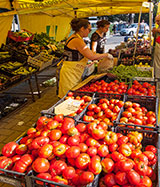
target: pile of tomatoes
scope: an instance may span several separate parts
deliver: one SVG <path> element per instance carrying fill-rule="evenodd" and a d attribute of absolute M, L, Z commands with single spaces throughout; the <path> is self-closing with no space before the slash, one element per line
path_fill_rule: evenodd
<path fill-rule="evenodd" d="M 132 87 L 128 89 L 127 93 L 129 94 L 127 95 L 133 95 L 148 96 L 156 96 L 156 89 L 155 85 L 151 85 L 151 84 L 147 82 L 141 83 L 143 84 L 139 83 L 136 79 L 135 81 L 134 79 Z"/>
<path fill-rule="evenodd" d="M 120 123 L 125 123 L 138 125 L 142 125 L 146 126 L 153 127 L 156 125 L 156 116 L 155 112 L 151 111 L 149 111 L 144 107 L 140 107 L 142 106 L 138 103 L 133 102 L 129 101 L 126 101 L 124 105 L 124 109 L 125 109 L 122 113 L 122 115 L 120 119 Z M 133 126 L 129 126 L 132 128 L 133 128 Z"/>
<path fill-rule="evenodd" d="M 83 117 L 83 121 L 87 122 L 91 122 L 95 120 L 95 119 L 100 122 L 104 122 L 108 125 L 112 125 L 112 122 L 117 119 L 117 117 L 120 111 L 121 107 L 123 107 L 124 103 L 123 101 L 117 99 L 113 99 L 109 100 L 106 98 L 101 99 L 97 100 L 97 104 L 91 104 L 88 106 L 86 114 Z"/>
<path fill-rule="evenodd" d="M 76 95 L 74 95 L 74 92 L 70 92 L 72 91 L 68 92 L 67 97 L 66 95 L 65 100 L 69 99 L 70 98 L 76 100 L 81 100 L 82 101 L 81 104 L 76 112 L 70 114 L 67 116 L 72 116 L 70 117 L 76 116 L 76 115 L 81 113 L 87 106 L 92 99 L 92 97 L 87 95 L 82 96 Z"/>
<path fill-rule="evenodd" d="M 98 81 L 91 83 L 89 83 L 79 89 L 79 91 L 88 92 L 96 92 L 105 93 L 120 94 L 126 93 L 128 86 L 125 82 L 120 82 L 117 80 L 116 80 L 112 82 L 108 83 L 103 80 L 99 81 Z"/>
<path fill-rule="evenodd" d="M 100 180 L 100 186 L 112 186 L 116 185 L 125 187 L 125 185 L 139 187 L 145 186 L 150 187 L 153 185 L 151 180 L 155 180 L 155 174 L 152 168 L 157 162 L 156 149 L 154 146 L 150 145 L 145 148 L 145 151 L 141 151 L 142 146 L 141 142 L 143 138 L 142 134 L 134 131 L 129 133 L 126 135 L 119 133 L 108 131 L 108 126 L 105 122 L 101 122 L 96 120 L 88 124 L 81 123 L 75 124 L 74 119 L 58 114 L 52 118 L 48 118 L 44 116 L 40 117 L 37 122 L 35 128 L 28 128 L 27 135 L 22 138 L 18 144 L 14 142 L 10 142 L 2 147 L 2 156 L 0 158 L 0 168 L 7 169 L 23 173 L 27 173 L 28 171 L 33 170 L 35 175 L 40 178 L 45 179 L 59 183 L 77 187 L 84 186 L 94 181 L 95 176 L 103 172 L 103 179 Z M 43 181 L 36 180 L 36 183 L 43 185 Z M 56 185 L 50 184 L 51 187 Z"/>

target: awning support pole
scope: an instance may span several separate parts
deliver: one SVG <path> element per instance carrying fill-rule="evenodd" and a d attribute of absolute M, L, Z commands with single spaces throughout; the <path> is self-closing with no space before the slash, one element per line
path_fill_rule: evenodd
<path fill-rule="evenodd" d="M 142 6 L 141 6 L 138 20 L 138 26 L 136 36 L 136 40 L 135 47 L 133 55 L 134 58 L 135 56 L 137 47 L 138 37 L 139 30 L 141 17 L 142 11 Z"/>

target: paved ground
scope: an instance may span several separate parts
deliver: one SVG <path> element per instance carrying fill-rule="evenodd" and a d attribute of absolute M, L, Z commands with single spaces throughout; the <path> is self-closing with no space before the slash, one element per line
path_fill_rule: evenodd
<path fill-rule="evenodd" d="M 58 97 L 56 95 L 56 87 L 51 87 L 45 88 L 45 89 L 41 87 L 42 91 L 43 89 L 42 95 L 40 99 L 36 96 L 36 101 L 34 102 L 33 103 L 31 99 L 28 99 L 28 101 L 25 106 L 12 113 L 5 117 L 0 120 L 0 151 L 7 142 L 13 141 L 23 133 L 34 124 L 40 115 L 40 111 L 46 109 L 50 108 L 52 105 L 58 101 Z M 54 76 L 55 74 L 55 68 L 51 68 L 48 70 L 46 70 L 40 74 L 39 81 L 40 82 L 44 81 L 47 78 L 43 76 Z M 29 85 L 25 82 L 13 88 L 12 91 L 21 91 L 26 90 L 24 91 L 29 91 L 28 86 Z M 0 183 L 0 187 L 9 187 L 12 185 L 4 184 Z M 33 81 L 33 87 L 35 87 L 34 80 L 33 78 L 32 83 Z"/>

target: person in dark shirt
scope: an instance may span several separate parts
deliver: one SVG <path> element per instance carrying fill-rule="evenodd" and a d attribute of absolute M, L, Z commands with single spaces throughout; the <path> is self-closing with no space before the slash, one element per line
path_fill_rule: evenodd
<path fill-rule="evenodd" d="M 102 54 L 103 52 L 104 54 L 104 49 L 106 42 L 106 32 L 108 31 L 110 24 L 110 22 L 106 20 L 101 20 L 96 23 L 97 25 L 97 30 L 92 34 L 91 39 L 90 49 L 94 52 Z"/>

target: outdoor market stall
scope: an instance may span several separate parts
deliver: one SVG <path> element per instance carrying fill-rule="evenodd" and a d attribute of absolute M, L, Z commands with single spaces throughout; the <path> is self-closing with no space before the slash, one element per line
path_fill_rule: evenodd
<path fill-rule="evenodd" d="M 102 75 L 95 75 L 88 77 L 88 80 L 84 80 L 78 88 L 74 88 L 75 91 L 69 91 L 64 98 L 57 102 L 53 107 L 41 112 L 42 115 L 32 127 L 20 137 L 18 137 L 16 142 L 11 142 L 5 145 L 2 149 L 2 155 L 0 158 L 0 181 L 17 186 L 57 186 L 85 186 L 100 187 L 108 185 L 112 186 L 116 184 L 120 186 L 125 185 L 142 186 L 148 184 L 148 186 L 159 186 L 159 169 L 158 165 L 159 161 L 159 135 L 158 114 L 157 81 L 151 81 L 150 82 L 133 80 L 132 77 L 126 77 L 131 79 L 121 82 L 117 79 L 111 79 L 106 73 Z M 113 9 L 107 7 L 115 7 L 117 9 L 123 9 L 124 2 L 127 8 L 136 5 L 139 9 L 143 1 L 133 1 L 130 3 L 126 1 L 90 1 L 75 4 L 78 1 L 58 1 L 54 8 L 48 7 L 43 10 L 52 16 L 58 16 L 59 12 L 64 16 L 63 14 L 84 17 L 79 15 L 96 15 L 96 11 L 103 14 L 108 12 L 113 15 Z M 33 16 L 37 10 L 30 8 L 30 12 L 26 9 L 30 4 L 26 4 L 22 1 L 13 1 L 13 6 L 20 16 L 29 13 Z M 59 30 L 57 30 L 57 36 L 54 32 L 54 38 L 58 39 L 61 35 L 58 36 Z M 136 6 L 131 8 L 127 11 L 136 11 Z M 37 4 L 33 1 L 27 1 L 32 3 L 32 7 Z M 23 27 L 28 30 L 33 31 L 30 27 Z M 101 7 L 106 7 L 105 10 Z M 89 14 L 86 12 L 90 10 Z"/>

